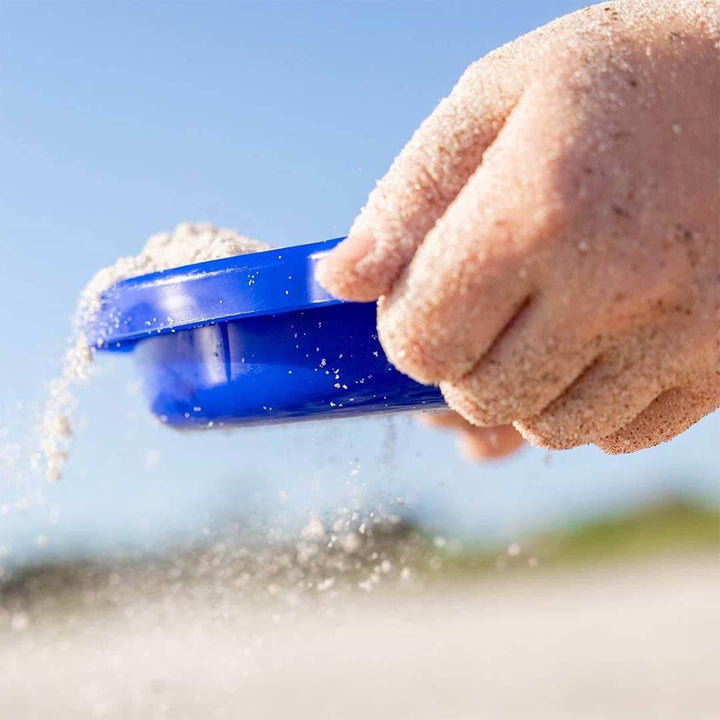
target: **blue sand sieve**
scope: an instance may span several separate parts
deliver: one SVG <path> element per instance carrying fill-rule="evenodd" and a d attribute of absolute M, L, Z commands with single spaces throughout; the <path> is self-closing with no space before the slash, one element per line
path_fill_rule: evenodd
<path fill-rule="evenodd" d="M 376 337 L 376 304 L 345 302 L 330 296 L 315 280 L 314 267 L 320 256 L 338 243 L 340 239 L 244 255 L 167 270 L 118 282 L 103 295 L 100 311 L 86 330 L 90 344 L 103 351 L 132 351 L 140 367 L 152 412 L 174 428 L 200 428 L 280 422 L 335 416 L 346 416 L 445 406 L 438 388 L 420 385 L 391 367 Z"/>

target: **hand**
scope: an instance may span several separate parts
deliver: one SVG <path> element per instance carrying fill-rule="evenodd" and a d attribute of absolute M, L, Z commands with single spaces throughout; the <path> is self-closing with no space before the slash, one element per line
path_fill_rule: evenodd
<path fill-rule="evenodd" d="M 451 94 L 420 127 L 368 199 L 347 240 L 319 265 L 319 278 L 332 293 L 354 300 L 378 300 L 378 329 L 387 356 L 402 371 L 421 382 L 439 384 L 449 405 L 476 426 L 514 424 L 532 443 L 555 449 L 593 442 L 609 452 L 630 452 L 671 438 L 720 405 L 720 71 L 720 9 L 716 0 L 630 0 L 598 5 L 563 18 L 497 50 L 468 68 Z"/>
<path fill-rule="evenodd" d="M 460 415 L 452 411 L 436 411 L 422 413 L 418 416 L 420 421 L 429 426 L 454 430 L 458 432 L 458 443 L 461 453 L 469 459 L 478 461 L 501 458 L 513 453 L 521 446 L 523 441 L 521 436 L 512 426 L 508 425 L 493 427 L 480 427 L 472 425 Z"/>

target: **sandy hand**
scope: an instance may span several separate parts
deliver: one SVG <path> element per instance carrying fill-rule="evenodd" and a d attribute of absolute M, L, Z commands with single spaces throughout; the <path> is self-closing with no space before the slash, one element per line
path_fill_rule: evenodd
<path fill-rule="evenodd" d="M 469 67 L 451 94 L 420 127 L 373 192 L 346 240 L 319 266 L 320 279 L 334 294 L 354 300 L 379 300 L 378 325 L 383 348 L 399 369 L 421 382 L 439 384 L 451 408 L 478 426 L 513 423 L 527 439 L 541 446 L 561 449 L 592 442 L 611 452 L 630 452 L 671 438 L 720 406 L 720 5 L 716 0 L 630 0 L 598 5 L 563 18 L 507 45 Z"/>

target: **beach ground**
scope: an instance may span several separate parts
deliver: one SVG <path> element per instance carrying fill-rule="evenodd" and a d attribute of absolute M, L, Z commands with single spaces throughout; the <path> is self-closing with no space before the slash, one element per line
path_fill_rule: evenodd
<path fill-rule="evenodd" d="M 657 557 L 623 564 L 604 563 L 585 569 L 564 569 L 518 575 L 498 573 L 473 579 L 439 581 L 422 588 L 397 581 L 368 594 L 359 591 L 328 602 L 274 605 L 211 603 L 176 596 L 140 598 L 122 608 L 72 618 L 57 612 L 39 624 L 13 617 L 0 642 L 0 717 L 21 720 L 36 718 L 172 718 L 335 719 L 397 718 L 444 720 L 531 718 L 535 720 L 715 719 L 720 703 L 717 669 L 720 665 L 717 609 L 720 605 L 720 564 L 717 552 Z"/>

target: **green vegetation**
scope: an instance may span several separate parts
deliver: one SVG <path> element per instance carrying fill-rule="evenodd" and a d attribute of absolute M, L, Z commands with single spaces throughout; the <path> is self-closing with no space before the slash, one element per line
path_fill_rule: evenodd
<path fill-rule="evenodd" d="M 680 501 L 667 501 L 649 506 L 634 514 L 606 518 L 541 537 L 534 544 L 538 551 L 554 562 L 586 562 L 598 559 L 604 559 L 648 556 L 663 552 L 685 552 L 720 549 L 720 509 L 710 506 L 701 506 Z"/>
<path fill-rule="evenodd" d="M 720 507 L 709 505 L 701 505 L 677 499 L 669 499 L 645 507 L 635 512 L 605 517 L 524 539 L 510 553 L 508 548 L 492 551 L 482 548 L 467 548 L 447 558 L 443 564 L 446 571 L 464 574 L 489 570 L 531 568 L 540 565 L 544 568 L 591 564 L 597 562 L 633 560 L 669 553 L 720 552 Z"/>

